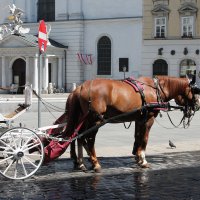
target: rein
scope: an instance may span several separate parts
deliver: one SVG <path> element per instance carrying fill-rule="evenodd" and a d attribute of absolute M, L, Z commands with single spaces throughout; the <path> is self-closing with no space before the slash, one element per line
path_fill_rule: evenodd
<path fill-rule="evenodd" d="M 132 123 L 131 121 L 127 127 L 124 121 L 123 125 L 124 123 L 124 128 L 127 129 L 129 129 Z"/>
<path fill-rule="evenodd" d="M 190 125 L 191 120 L 192 122 L 192 117 L 193 117 L 195 113 L 194 111 L 191 115 L 190 113 L 190 116 L 186 116 L 188 115 L 186 114 L 184 109 L 179 108 L 182 112 L 183 110 L 183 116 L 178 125 L 175 125 L 172 120 L 167 110 L 167 113 L 166 111 L 169 120 L 170 122 L 173 126 L 173 128 L 169 128 L 162 125 L 156 120 L 157 123 L 164 128 L 168 129 L 179 128 L 183 128 L 185 129 L 189 127 Z M 183 127 L 180 127 L 180 126 L 183 122 Z M 187 117 L 187 122 L 186 120 Z"/>
<path fill-rule="evenodd" d="M 183 107 L 181 106 L 172 106 L 168 103 L 157 104 L 153 103 L 155 104 L 148 104 L 143 106 L 139 109 L 135 109 L 129 112 L 125 113 L 123 113 L 119 115 L 106 119 L 104 119 L 101 123 L 97 124 L 94 126 L 86 130 L 79 134 L 78 135 L 78 130 L 79 132 L 80 128 L 86 119 L 88 114 L 88 113 L 84 116 L 83 117 L 80 121 L 80 123 L 75 130 L 76 135 L 71 141 L 68 137 L 68 139 L 62 139 L 62 141 L 68 141 L 70 142 L 77 139 L 78 138 L 80 138 L 84 136 L 97 130 L 104 125 L 108 123 L 111 123 L 117 121 L 122 118 L 125 117 L 131 116 L 137 112 L 139 111 L 144 112 L 144 110 L 148 109 L 151 110 L 165 109 L 169 110 L 170 108 L 183 109 Z"/>

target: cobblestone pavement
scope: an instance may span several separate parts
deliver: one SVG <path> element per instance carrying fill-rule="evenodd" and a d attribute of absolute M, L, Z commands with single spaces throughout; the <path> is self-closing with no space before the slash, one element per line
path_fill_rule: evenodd
<path fill-rule="evenodd" d="M 0 188 L 0 200 L 9 200 L 11 199 L 18 200 L 22 199 L 27 200 L 35 199 L 40 200 L 80 199 L 153 199 L 151 200 L 170 199 L 174 200 L 177 199 L 185 200 L 200 199 L 200 192 L 199 188 L 200 182 L 200 151 L 194 151 L 192 152 L 180 152 L 155 155 L 150 155 L 146 157 L 151 165 L 150 169 L 142 169 L 137 167 L 134 163 L 133 157 L 98 157 L 102 166 L 102 172 L 97 174 L 91 171 L 85 173 L 83 172 L 73 171 L 72 161 L 67 158 L 62 158 L 47 165 L 41 167 L 35 175 L 28 179 L 20 181 L 13 181 L 1 177 Z M 86 159 L 86 164 L 89 168 L 89 164 Z"/>

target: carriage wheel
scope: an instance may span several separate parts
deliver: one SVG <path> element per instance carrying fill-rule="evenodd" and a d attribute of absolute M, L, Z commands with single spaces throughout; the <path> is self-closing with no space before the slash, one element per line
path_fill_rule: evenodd
<path fill-rule="evenodd" d="M 20 127 L 16 127 L 18 128 L 13 128 L 6 131 L 0 135 L 0 173 L 4 176 L 11 179 L 24 179 L 29 177 L 35 173 L 40 167 L 43 161 L 44 157 L 44 150 L 43 145 L 40 139 L 37 134 L 33 131 L 29 129 Z"/>

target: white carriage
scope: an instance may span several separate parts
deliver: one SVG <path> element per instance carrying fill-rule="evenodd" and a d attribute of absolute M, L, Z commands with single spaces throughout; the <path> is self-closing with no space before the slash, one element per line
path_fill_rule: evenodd
<path fill-rule="evenodd" d="M 14 110 L 15 111 L 5 115 L 0 114 L 0 123 L 5 125 L 3 129 L 0 134 L 0 173 L 5 177 L 12 179 L 24 179 L 29 177 L 35 173 L 39 169 L 42 164 L 44 157 L 44 147 L 38 134 L 45 134 L 45 131 L 37 130 L 37 134 L 35 130 L 31 130 L 27 128 L 21 127 L 11 127 L 12 121 L 21 115 L 29 109 L 31 105 L 32 101 L 32 90 L 29 86 L 25 86 L 25 101 L 23 104 L 19 104 L 18 108 Z M 34 149 L 34 152 L 31 150 Z"/>

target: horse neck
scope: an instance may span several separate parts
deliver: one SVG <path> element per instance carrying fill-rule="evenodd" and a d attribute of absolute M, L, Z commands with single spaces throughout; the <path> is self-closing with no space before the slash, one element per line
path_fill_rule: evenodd
<path fill-rule="evenodd" d="M 185 93 L 186 87 L 188 86 L 188 82 L 187 79 L 179 78 L 172 78 L 168 77 L 164 77 L 160 79 L 160 84 L 162 89 L 164 93 L 163 98 L 164 96 L 163 100 L 168 101 L 172 99 L 173 99 L 179 95 L 184 95 Z"/>

